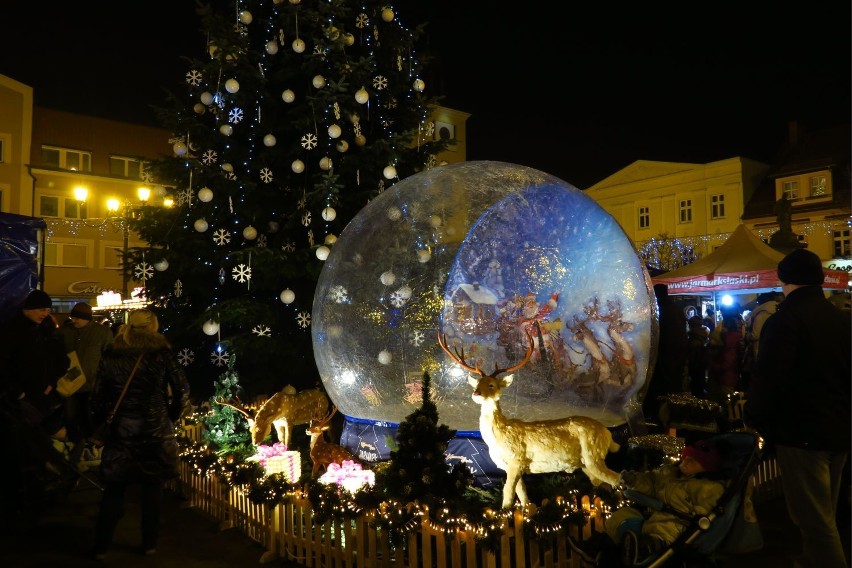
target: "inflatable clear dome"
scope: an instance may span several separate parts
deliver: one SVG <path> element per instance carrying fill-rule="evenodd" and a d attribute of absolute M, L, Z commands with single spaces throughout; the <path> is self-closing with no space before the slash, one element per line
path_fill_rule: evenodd
<path fill-rule="evenodd" d="M 474 161 L 430 169 L 398 182 L 369 203 L 343 230 L 327 259 L 318 282 L 312 313 L 313 344 L 318 370 L 331 400 L 346 417 L 395 426 L 420 405 L 423 373 L 428 371 L 441 423 L 460 431 L 478 432 L 479 411 L 465 372 L 440 346 L 437 338 L 444 337 L 448 347 L 465 352 L 465 362 L 488 373 L 527 361 L 514 372 L 514 383 L 504 390 L 500 404 L 505 415 L 526 420 L 550 419 L 576 415 L 594 416 L 608 426 L 623 425 L 638 405 L 635 398 L 649 376 L 657 333 L 656 305 L 650 279 L 627 236 L 610 214 L 572 185 L 535 169 L 502 162 Z"/>

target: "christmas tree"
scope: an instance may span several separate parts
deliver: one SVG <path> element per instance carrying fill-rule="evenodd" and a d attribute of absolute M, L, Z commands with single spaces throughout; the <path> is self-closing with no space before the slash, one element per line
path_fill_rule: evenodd
<path fill-rule="evenodd" d="M 428 94 L 422 75 L 428 58 L 417 49 L 426 24 L 410 29 L 385 1 L 313 0 L 240 0 L 220 10 L 207 6 L 199 10 L 205 44 L 204 56 L 189 59 L 182 92 L 168 94 L 172 107 L 157 110 L 164 127 L 173 132 L 174 155 L 151 164 L 152 178 L 164 187 L 159 196 L 174 201 L 173 208 L 146 206 L 130 224 L 150 246 L 130 250 L 124 264 L 145 287 L 165 333 L 180 356 L 197 397 L 209 397 L 213 381 L 234 355 L 239 355 L 238 373 L 248 396 L 274 392 L 287 383 L 301 389 L 317 385 L 310 324 L 314 290 L 325 256 L 348 221 L 373 197 L 401 179 L 435 165 L 435 156 L 447 143 L 435 135 L 430 113 L 439 100 Z"/>

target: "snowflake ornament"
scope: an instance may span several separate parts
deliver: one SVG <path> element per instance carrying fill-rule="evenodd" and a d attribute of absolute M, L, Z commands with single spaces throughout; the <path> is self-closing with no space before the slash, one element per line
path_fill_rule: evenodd
<path fill-rule="evenodd" d="M 340 106 L 339 105 L 336 101 L 333 105 L 333 113 L 335 117 L 336 120 L 340 120 L 341 116 Z"/>
<path fill-rule="evenodd" d="M 154 180 L 153 175 L 149 169 L 144 167 L 143 166 L 140 176 L 142 180 L 143 181 L 147 184 L 153 183 Z"/>
<path fill-rule="evenodd" d="M 253 333 L 259 337 L 271 337 L 271 330 L 268 326 L 262 325 L 257 325 L 252 329 L 252 333 Z"/>
<path fill-rule="evenodd" d="M 396 308 L 400 308 L 404 306 L 407 300 L 398 292 L 393 292 L 390 297 L 390 303 Z"/>
<path fill-rule="evenodd" d="M 216 151 L 211 149 L 206 151 L 202 155 L 202 162 L 206 165 L 211 165 L 216 163 L 218 159 L 218 155 Z"/>
<path fill-rule="evenodd" d="M 268 244 L 267 238 L 266 235 L 262 234 L 257 237 L 256 244 L 257 248 L 267 248 Z"/>
<path fill-rule="evenodd" d="M 232 278 L 240 283 L 245 283 L 251 280 L 251 267 L 241 263 L 236 267 L 232 268 Z"/>
<path fill-rule="evenodd" d="M 180 206 L 185 205 L 183 204 L 191 205 L 193 197 L 193 192 L 191 188 L 187 188 L 178 192 L 176 196 L 177 204 Z"/>
<path fill-rule="evenodd" d="M 300 312 L 296 317 L 296 322 L 302 329 L 306 329 L 310 325 L 311 319 L 311 314 L 307 312 Z"/>
<path fill-rule="evenodd" d="M 377 75 L 373 80 L 373 87 L 377 90 L 383 90 L 388 87 L 388 82 L 387 78 L 381 75 Z"/>
<path fill-rule="evenodd" d="M 186 73 L 186 83 L 196 87 L 200 85 L 203 77 L 201 73 L 197 70 L 194 69 Z"/>
<path fill-rule="evenodd" d="M 185 367 L 190 365 L 194 360 L 194 352 L 188 348 L 184 348 L 177 353 L 177 357 L 178 361 L 181 365 Z"/>
<path fill-rule="evenodd" d="M 366 28 L 369 24 L 369 17 L 364 13 L 360 13 L 356 18 L 356 28 L 361 29 Z"/>
<path fill-rule="evenodd" d="M 134 275 L 135 279 L 144 282 L 153 277 L 154 271 L 153 266 L 144 261 L 138 264 L 134 268 Z"/>
<path fill-rule="evenodd" d="M 237 124 L 241 122 L 244 117 L 244 113 L 242 109 L 238 108 L 234 108 L 229 111 L 228 117 L 228 121 L 233 124 Z"/>
<path fill-rule="evenodd" d="M 215 350 L 211 353 L 211 357 L 210 361 L 218 367 L 226 366 L 230 358 L 229 352 L 225 350 L 219 351 Z"/>
<path fill-rule="evenodd" d="M 295 244 L 291 241 L 289 241 L 281 245 L 281 250 L 286 253 L 291 253 L 295 251 L 296 249 Z"/>
<path fill-rule="evenodd" d="M 306 133 L 301 139 L 301 146 L 307 150 L 313 150 L 317 145 L 317 137 L 312 133 Z"/>
<path fill-rule="evenodd" d="M 431 121 L 426 125 L 425 132 L 428 137 L 432 137 L 434 135 L 436 126 L 434 121 Z"/>
<path fill-rule="evenodd" d="M 223 246 L 231 242 L 231 236 L 226 229 L 219 229 L 213 232 L 213 237 L 214 243 L 219 246 Z"/>
<path fill-rule="evenodd" d="M 425 334 L 421 331 L 415 331 L 412 333 L 411 344 L 416 347 L 420 347 L 423 343 L 425 339 Z"/>
<path fill-rule="evenodd" d="M 403 59 L 401 55 L 398 55 L 397 58 L 397 69 L 400 73 L 403 69 Z"/>
<path fill-rule="evenodd" d="M 437 163 L 436 156 L 433 154 L 429 154 L 425 165 L 427 169 L 431 169 L 435 167 L 436 167 Z"/>
<path fill-rule="evenodd" d="M 260 177 L 263 182 L 268 184 L 273 181 L 273 175 L 272 171 L 268 168 L 263 168 L 260 172 Z"/>
<path fill-rule="evenodd" d="M 332 301 L 336 303 L 348 303 L 350 300 L 347 289 L 341 285 L 337 285 L 332 287 L 330 291 L 329 296 Z"/>
<path fill-rule="evenodd" d="M 301 199 L 297 201 L 297 208 L 300 209 L 305 209 L 306 205 L 306 197 L 303 195 Z"/>
<path fill-rule="evenodd" d="M 224 268 L 220 268 L 220 270 L 218 273 L 218 280 L 220 284 L 224 284 L 224 283 L 226 279 L 226 274 Z"/>
<path fill-rule="evenodd" d="M 174 285 L 174 289 L 175 297 L 179 297 L 178 298 L 182 296 L 183 286 L 181 279 L 177 279 Z"/>
<path fill-rule="evenodd" d="M 309 211 L 304 213 L 301 220 L 302 224 L 306 227 L 310 226 L 311 220 L 312 219 L 311 212 L 310 213 Z"/>

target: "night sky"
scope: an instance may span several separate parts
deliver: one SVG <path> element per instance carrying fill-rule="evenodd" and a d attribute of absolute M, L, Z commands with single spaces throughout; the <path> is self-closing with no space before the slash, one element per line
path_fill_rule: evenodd
<path fill-rule="evenodd" d="M 504 161 L 537 168 L 584 189 L 639 159 L 699 163 L 739 156 L 770 162 L 785 142 L 788 121 L 795 120 L 810 130 L 850 122 L 850 52 L 850 3 L 846 0 L 789 3 L 723 0 L 711 3 L 557 3 L 513 4 L 507 9 L 482 1 L 424 0 L 396 4 L 398 15 L 409 25 L 428 21 L 429 36 L 425 46 L 438 60 L 427 76 L 427 88 L 444 97 L 443 104 L 470 113 L 467 138 L 468 159 Z M 201 54 L 204 44 L 193 0 L 148 0 L 137 3 L 118 2 L 53 5 L 18 1 L 4 6 L 0 30 L 0 73 L 33 86 L 37 105 L 158 126 L 148 105 L 163 105 L 165 88 L 179 88 L 187 68 L 180 56 Z"/>

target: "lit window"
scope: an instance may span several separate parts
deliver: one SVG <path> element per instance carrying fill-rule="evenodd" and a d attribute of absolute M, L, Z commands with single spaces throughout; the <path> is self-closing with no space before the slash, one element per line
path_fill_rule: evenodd
<path fill-rule="evenodd" d="M 650 212 L 649 207 L 639 207 L 639 214 L 638 223 L 640 229 L 646 229 L 650 227 Z"/>
<path fill-rule="evenodd" d="M 790 202 L 799 198 L 798 181 L 794 181 L 784 181 L 782 184 L 782 195 L 786 197 Z"/>
<path fill-rule="evenodd" d="M 852 255 L 852 247 L 850 247 L 850 229 L 844 229 L 842 230 L 837 230 L 833 231 L 834 258 L 847 257 Z"/>
<path fill-rule="evenodd" d="M 688 200 L 681 200 L 679 206 L 679 217 L 680 223 L 692 223 L 692 205 L 691 200 L 687 199 Z"/>
<path fill-rule="evenodd" d="M 109 161 L 110 175 L 124 177 L 134 179 L 142 179 L 143 163 L 140 159 L 118 156 L 110 156 Z"/>
<path fill-rule="evenodd" d="M 80 267 L 89 268 L 88 262 L 89 256 L 88 246 L 84 244 L 74 243 L 47 242 L 45 246 L 45 265 L 50 266 L 73 267 Z"/>
<path fill-rule="evenodd" d="M 721 219 L 725 217 L 725 210 L 724 195 L 720 194 L 711 196 L 711 219 Z"/>
<path fill-rule="evenodd" d="M 64 169 L 82 172 L 91 172 L 91 152 L 81 151 L 58 147 L 42 146 L 42 165 L 59 169 Z"/>
<path fill-rule="evenodd" d="M 826 177 L 823 175 L 809 177 L 810 195 L 812 197 L 824 196 L 826 193 Z"/>

